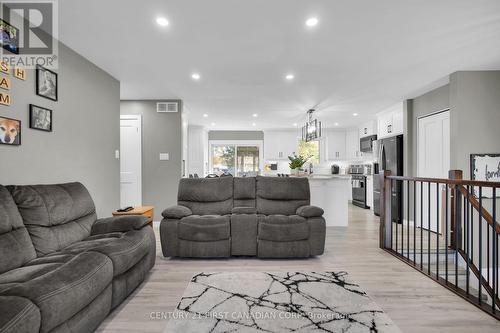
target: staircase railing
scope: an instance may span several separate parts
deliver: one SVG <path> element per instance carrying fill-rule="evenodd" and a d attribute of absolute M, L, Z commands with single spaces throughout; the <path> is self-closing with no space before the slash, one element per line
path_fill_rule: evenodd
<path fill-rule="evenodd" d="M 496 218 L 497 205 L 500 201 L 500 182 L 473 181 L 462 179 L 462 170 L 451 170 L 447 179 L 392 176 L 390 171 L 383 171 L 380 176 L 381 187 L 380 208 L 380 247 L 496 318 L 500 321 L 499 276 L 499 243 L 500 225 Z"/>

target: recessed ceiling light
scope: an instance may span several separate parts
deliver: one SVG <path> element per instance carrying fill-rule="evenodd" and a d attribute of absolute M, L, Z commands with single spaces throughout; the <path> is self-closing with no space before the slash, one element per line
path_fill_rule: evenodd
<path fill-rule="evenodd" d="M 333 124 L 335 125 L 333 126 L 339 126 L 339 123 L 337 122 Z"/>
<path fill-rule="evenodd" d="M 256 125 L 255 121 L 253 124 L 252 122 L 252 126 L 256 126 Z"/>
<path fill-rule="evenodd" d="M 312 18 L 308 18 L 305 23 L 307 27 L 312 27 L 316 26 L 319 22 L 318 18 L 314 17 L 310 17 Z"/>
<path fill-rule="evenodd" d="M 297 123 L 293 123 L 293 126 L 296 127 L 299 125 Z"/>
<path fill-rule="evenodd" d="M 200 80 L 201 77 L 199 73 L 193 73 L 191 76 L 193 80 Z"/>
<path fill-rule="evenodd" d="M 353 116 L 358 116 L 358 113 L 353 113 Z"/>
<path fill-rule="evenodd" d="M 258 116 L 257 112 L 256 114 L 255 112 L 252 116 L 255 118 L 259 117 Z"/>
<path fill-rule="evenodd" d="M 294 75 L 292 74 L 288 74 L 284 77 L 288 80 L 289 80 L 289 81 L 294 79 Z"/>
<path fill-rule="evenodd" d="M 164 27 L 168 26 L 169 25 L 169 21 L 164 17 L 159 17 L 156 19 L 156 23 L 161 26 Z"/>
<path fill-rule="evenodd" d="M 213 122 L 212 121 L 211 126 L 215 126 L 215 123 Z"/>
<path fill-rule="evenodd" d="M 203 114 L 203 117 L 206 118 L 208 117 L 208 114 L 204 113 L 206 114 Z"/>

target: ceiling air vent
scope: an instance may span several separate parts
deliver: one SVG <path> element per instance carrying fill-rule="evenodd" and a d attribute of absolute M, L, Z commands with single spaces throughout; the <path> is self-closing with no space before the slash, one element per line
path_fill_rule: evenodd
<path fill-rule="evenodd" d="M 161 113 L 165 113 L 174 112 L 174 113 L 178 112 L 178 102 L 158 102 L 157 105 L 157 112 Z"/>

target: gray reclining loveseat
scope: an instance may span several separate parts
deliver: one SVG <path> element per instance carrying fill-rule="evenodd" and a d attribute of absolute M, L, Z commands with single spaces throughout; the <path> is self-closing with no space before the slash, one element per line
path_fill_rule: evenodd
<path fill-rule="evenodd" d="M 323 254 L 325 241 L 325 222 L 322 208 L 310 206 L 310 190 L 307 178 L 257 177 L 242 178 L 224 177 L 219 178 L 181 179 L 178 191 L 178 205 L 165 209 L 160 227 L 160 235 L 163 254 L 166 257 L 219 257 L 240 256 L 257 256 L 261 258 L 286 258 L 315 256 Z"/>
<path fill-rule="evenodd" d="M 18 186 L 0 186 L 0 333 L 62 332 L 92 332 L 103 321 L 110 311 L 122 302 L 144 279 L 148 271 L 154 266 L 156 253 L 154 233 L 146 218 L 133 216 L 97 219 L 93 201 L 85 187 L 80 182 L 56 185 Z"/>

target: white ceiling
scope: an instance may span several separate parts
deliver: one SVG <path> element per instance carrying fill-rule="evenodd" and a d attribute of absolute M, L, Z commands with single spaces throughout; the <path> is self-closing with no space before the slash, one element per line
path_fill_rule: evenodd
<path fill-rule="evenodd" d="M 316 106 L 318 118 L 329 128 L 337 121 L 342 128 L 355 125 L 403 99 L 415 96 L 457 70 L 500 69 L 500 0 L 321 0 L 179 0 L 175 1 L 155 0 L 65 0 L 59 2 L 59 36 L 62 41 L 120 80 L 122 99 L 153 99 L 178 98 L 184 101 L 190 123 L 210 126 L 211 121 L 215 123 L 214 129 L 259 129 L 292 127 L 293 122 L 303 123 L 307 109 Z M 304 21 L 313 15 L 319 18 L 319 25 L 313 29 L 306 29 Z M 155 23 L 158 16 L 165 16 L 171 23 L 166 29 Z M 283 77 L 290 72 L 296 76 L 293 82 L 287 82 Z M 201 73 L 201 81 L 193 81 L 190 75 L 195 72 Z M 258 113 L 258 119 L 252 118 L 252 113 Z"/>

